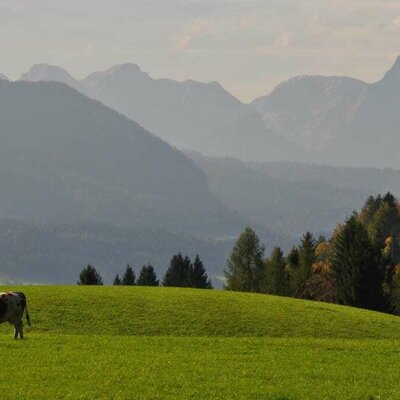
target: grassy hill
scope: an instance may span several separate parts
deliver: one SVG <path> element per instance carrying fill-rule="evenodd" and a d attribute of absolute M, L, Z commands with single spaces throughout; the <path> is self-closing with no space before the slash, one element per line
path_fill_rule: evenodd
<path fill-rule="evenodd" d="M 0 373 L 0 390 L 10 398 L 61 399 L 337 399 L 400 399 L 397 381 L 400 360 L 397 349 L 400 343 L 400 319 L 393 316 L 345 307 L 263 295 L 215 291 L 163 288 L 115 287 L 56 287 L 44 286 L 18 288 L 26 292 L 33 326 L 27 332 L 27 341 L 13 341 L 9 325 L 0 325 L 0 345 L 3 360 L 12 360 Z"/>
<path fill-rule="evenodd" d="M 246 337 L 297 337 L 363 339 L 367 338 L 384 339 L 400 339 L 400 319 L 391 315 L 328 304 L 265 295 L 218 291 L 204 291 L 192 289 L 131 287 L 90 287 L 45 286 L 19 288 L 28 295 L 30 312 L 33 323 L 32 331 L 40 333 L 121 335 L 148 336 L 197 336 Z"/>

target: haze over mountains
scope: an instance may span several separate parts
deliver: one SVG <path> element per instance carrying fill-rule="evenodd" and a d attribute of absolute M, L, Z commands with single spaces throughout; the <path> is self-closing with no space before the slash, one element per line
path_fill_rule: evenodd
<path fill-rule="evenodd" d="M 139 264 L 153 262 L 159 273 L 164 270 L 172 253 L 181 251 L 192 256 L 199 251 L 213 277 L 221 274 L 233 240 L 247 224 L 256 229 L 269 251 L 274 244 L 289 248 L 305 230 L 326 234 L 354 210 L 361 207 L 367 196 L 390 190 L 399 196 L 400 172 L 388 169 L 329 167 L 275 161 L 280 160 L 318 161 L 335 165 L 397 166 L 400 87 L 400 58 L 380 82 L 369 84 L 351 78 L 335 77 L 297 77 L 279 85 L 269 96 L 256 100 L 250 105 L 240 102 L 216 83 L 178 82 L 166 79 L 154 79 L 133 64 L 117 66 L 79 81 L 59 67 L 36 65 L 17 82 L 9 82 L 5 76 L 0 77 L 0 183 L 3 194 L 0 206 L 0 219 L 2 279 L 18 279 L 64 283 L 74 280 L 83 263 L 95 263 L 108 281 L 127 262 Z M 177 150 L 171 144 L 183 150 L 194 149 L 219 158 Z M 220 156 L 233 156 L 244 161 Z"/>
<path fill-rule="evenodd" d="M 400 168 L 400 145 L 399 138 L 400 116 L 399 112 L 400 96 L 400 56 L 392 67 L 381 80 L 372 84 L 349 78 L 337 77 L 298 77 L 281 84 L 268 96 L 256 100 L 251 104 L 262 115 L 265 125 L 277 135 L 295 141 L 303 152 L 293 160 L 324 163 L 335 165 L 366 166 Z"/>
<path fill-rule="evenodd" d="M 368 168 L 332 167 L 283 162 L 255 163 L 245 163 L 235 159 L 206 157 L 196 153 L 190 153 L 190 157 L 203 169 L 207 176 L 211 193 L 230 209 L 234 210 L 252 223 L 264 224 L 274 231 L 297 237 L 308 231 L 329 236 L 336 224 L 351 215 L 352 211 L 360 208 L 371 194 L 391 192 L 396 196 L 400 196 L 400 171 Z"/>
<path fill-rule="evenodd" d="M 214 155 L 227 155 L 250 160 L 263 158 L 267 152 L 272 158 L 278 149 L 283 149 L 282 140 L 268 134 L 258 113 L 248 105 L 242 103 L 222 88 L 217 82 L 203 83 L 192 81 L 178 82 L 168 79 L 153 79 L 134 64 L 126 64 L 113 67 L 106 71 L 93 73 L 81 81 L 76 80 L 67 72 L 57 67 L 44 64 L 34 66 L 20 78 L 26 81 L 58 81 L 63 82 L 125 115 L 173 145 L 181 149 L 192 149 Z"/>
<path fill-rule="evenodd" d="M 36 281 L 65 282 L 75 278 L 83 263 L 95 262 L 109 274 L 119 269 L 130 260 L 136 263 L 159 262 L 156 266 L 164 269 L 172 252 L 202 251 L 211 273 L 220 273 L 225 255 L 224 239 L 232 240 L 247 222 L 236 213 L 229 210 L 209 192 L 206 175 L 187 156 L 125 117 L 63 84 L 55 82 L 11 82 L 0 80 L 0 184 L 3 193 L 0 208 L 0 223 L 7 245 L 3 249 L 3 273 L 9 278 L 22 277 Z M 262 233 L 267 243 L 276 237 L 265 228 Z M 114 257 L 118 248 L 123 250 Z M 103 255 L 108 248 L 108 257 Z"/>
<path fill-rule="evenodd" d="M 341 77 L 303 76 L 294 78 L 281 84 L 269 95 L 255 100 L 251 105 L 240 102 L 215 82 L 201 83 L 192 81 L 178 82 L 167 79 L 154 79 L 133 64 L 120 65 L 103 72 L 96 72 L 79 82 L 61 68 L 38 64 L 20 78 L 28 81 L 51 80 L 61 81 L 117 110 L 180 149 L 193 150 L 212 156 L 229 156 L 248 161 L 274 161 L 278 160 L 321 163 L 334 165 L 400 168 L 400 146 L 397 139 L 400 120 L 398 109 L 400 94 L 400 57 L 382 80 L 371 85 L 356 79 Z M 359 151 L 362 142 L 363 150 Z"/>

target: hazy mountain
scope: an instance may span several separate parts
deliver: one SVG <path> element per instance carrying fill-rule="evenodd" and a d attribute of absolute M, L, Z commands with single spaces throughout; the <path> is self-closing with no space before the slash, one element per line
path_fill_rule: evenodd
<path fill-rule="evenodd" d="M 59 68 L 46 65 L 35 66 L 20 78 L 29 81 L 47 80 L 60 81 L 73 87 L 134 120 L 144 127 L 178 148 L 196 150 L 205 154 L 233 156 L 248 160 L 281 159 L 289 156 L 293 146 L 284 139 L 269 134 L 257 112 L 250 106 L 241 102 L 225 90 L 217 82 L 203 83 L 192 81 L 179 82 L 168 79 L 154 79 L 134 64 L 126 64 L 113 67 L 106 71 L 93 73 L 80 82 L 72 78 L 65 70 L 62 74 Z"/>
<path fill-rule="evenodd" d="M 333 139 L 332 134 L 335 129 L 344 125 L 354 118 L 354 114 L 359 110 L 365 99 L 368 85 L 361 81 L 350 78 L 338 77 L 308 76 L 299 76 L 291 79 L 278 85 L 270 95 L 253 101 L 253 105 L 261 115 L 266 126 L 277 135 L 285 137 L 291 140 L 307 149 L 316 150 L 323 150 L 329 147 Z"/>
<path fill-rule="evenodd" d="M 201 167 L 208 177 L 211 192 L 227 206 L 253 222 L 261 223 L 276 231 L 297 237 L 306 231 L 329 233 L 336 224 L 342 221 L 356 209 L 360 209 L 369 195 L 390 192 L 400 196 L 400 171 L 365 168 L 332 167 L 282 162 L 268 163 L 244 163 L 235 159 L 211 158 L 192 153 L 191 157 Z"/>
<path fill-rule="evenodd" d="M 337 165 L 362 166 L 371 166 L 400 168 L 400 143 L 399 138 L 400 116 L 399 110 L 400 90 L 400 56 L 391 70 L 378 83 L 368 84 L 351 78 L 310 76 L 294 78 L 281 84 L 268 96 L 256 100 L 251 104 L 262 116 L 265 126 L 278 136 L 283 137 L 300 146 L 297 154 L 293 156 L 292 160 L 315 162 Z"/>
<path fill-rule="evenodd" d="M 359 80 L 345 77 L 302 76 L 293 78 L 277 86 L 270 95 L 257 99 L 250 105 L 242 103 L 215 82 L 203 83 L 192 81 L 178 82 L 167 79 L 154 79 L 134 64 L 119 65 L 102 72 L 95 72 L 82 81 L 75 80 L 71 75 L 57 67 L 45 65 L 34 66 L 22 79 L 31 81 L 44 80 L 62 81 L 134 120 L 178 148 L 195 150 L 207 155 L 229 156 L 247 161 L 273 161 L 282 160 L 354 166 L 370 166 L 400 168 L 400 144 L 398 140 L 398 128 L 400 124 L 400 115 L 397 111 L 400 97 L 400 58 L 382 80 L 371 85 Z"/>
<path fill-rule="evenodd" d="M 73 88 L 82 92 L 83 88 L 79 81 L 72 77 L 68 72 L 63 69 L 59 67 L 46 64 L 36 64 L 27 72 L 21 75 L 20 80 L 25 81 L 35 82 L 46 81 L 52 81 L 64 83 L 68 85 Z"/>
<path fill-rule="evenodd" d="M 151 262 L 161 278 L 164 273 L 173 254 L 182 251 L 194 258 L 199 253 L 212 276 L 221 274 L 227 254 L 233 245 L 232 240 L 220 241 L 207 241 L 188 235 L 178 234 L 160 229 L 138 228 L 123 228 L 101 223 L 86 223 L 56 224 L 30 223 L 12 220 L 0 220 L 0 282 L 64 283 L 75 284 L 81 269 L 89 263 L 97 267 L 107 284 L 111 283 L 117 273 L 121 274 L 129 262 L 137 271 L 143 265 Z M 218 280 L 214 280 L 218 285 Z"/>
<path fill-rule="evenodd" d="M 204 250 L 210 272 L 220 274 L 224 266 L 222 261 L 226 256 L 225 242 L 230 242 L 248 222 L 224 207 L 209 191 L 207 177 L 187 156 L 146 131 L 134 122 L 101 104 L 60 83 L 7 82 L 2 80 L 0 86 L 0 184 L 3 193 L 0 208 L 0 220 L 19 221 L 26 225 L 26 229 L 14 223 L 6 224 L 3 238 L 10 260 L 3 259 L 0 271 L 14 271 L 19 278 L 34 280 L 62 281 L 75 278 L 76 268 L 81 268 L 81 263 L 97 262 L 107 269 L 114 262 L 114 269 L 132 251 L 130 261 L 164 261 L 176 251 L 191 252 Z M 256 225 L 268 247 L 287 238 L 273 234 L 261 225 Z M 31 268 L 38 268 L 41 272 L 26 274 L 31 256 Z M 80 229 L 82 221 L 92 224 L 90 228 Z M 124 250 L 116 257 L 119 244 L 124 243 Z M 102 255 L 109 252 L 103 263 L 95 251 Z M 17 267 L 17 260 L 25 262 Z M 54 237 L 46 244 L 45 238 Z M 147 249 L 139 251 L 141 245 Z M 16 254 L 10 255 L 13 248 Z"/>
<path fill-rule="evenodd" d="M 0 74 L 0 80 L 9 80 L 7 76 L 1 73 Z"/>

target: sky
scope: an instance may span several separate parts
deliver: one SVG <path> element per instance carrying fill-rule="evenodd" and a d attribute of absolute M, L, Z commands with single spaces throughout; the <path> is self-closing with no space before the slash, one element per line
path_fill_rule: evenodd
<path fill-rule="evenodd" d="M 35 63 L 48 63 L 65 68 L 76 78 L 83 78 L 93 71 L 104 70 L 113 65 L 130 62 L 137 64 L 154 78 L 191 79 L 202 81 L 217 81 L 236 96 L 246 102 L 268 93 L 280 82 L 296 75 L 347 75 L 370 82 L 378 80 L 391 66 L 400 52 L 400 0 L 78 0 L 0 0 L 0 71 L 15 80 Z"/>

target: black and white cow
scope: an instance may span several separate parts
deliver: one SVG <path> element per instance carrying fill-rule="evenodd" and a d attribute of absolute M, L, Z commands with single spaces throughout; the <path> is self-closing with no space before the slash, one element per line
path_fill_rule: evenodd
<path fill-rule="evenodd" d="M 26 319 L 29 326 L 31 326 L 30 321 L 29 313 L 28 312 L 26 296 L 21 292 L 10 292 L 6 293 L 0 293 L 0 323 L 8 322 L 14 326 L 15 330 L 14 339 L 18 339 L 18 335 L 23 340 L 23 325 L 22 318 L 24 310 L 26 311 Z"/>

